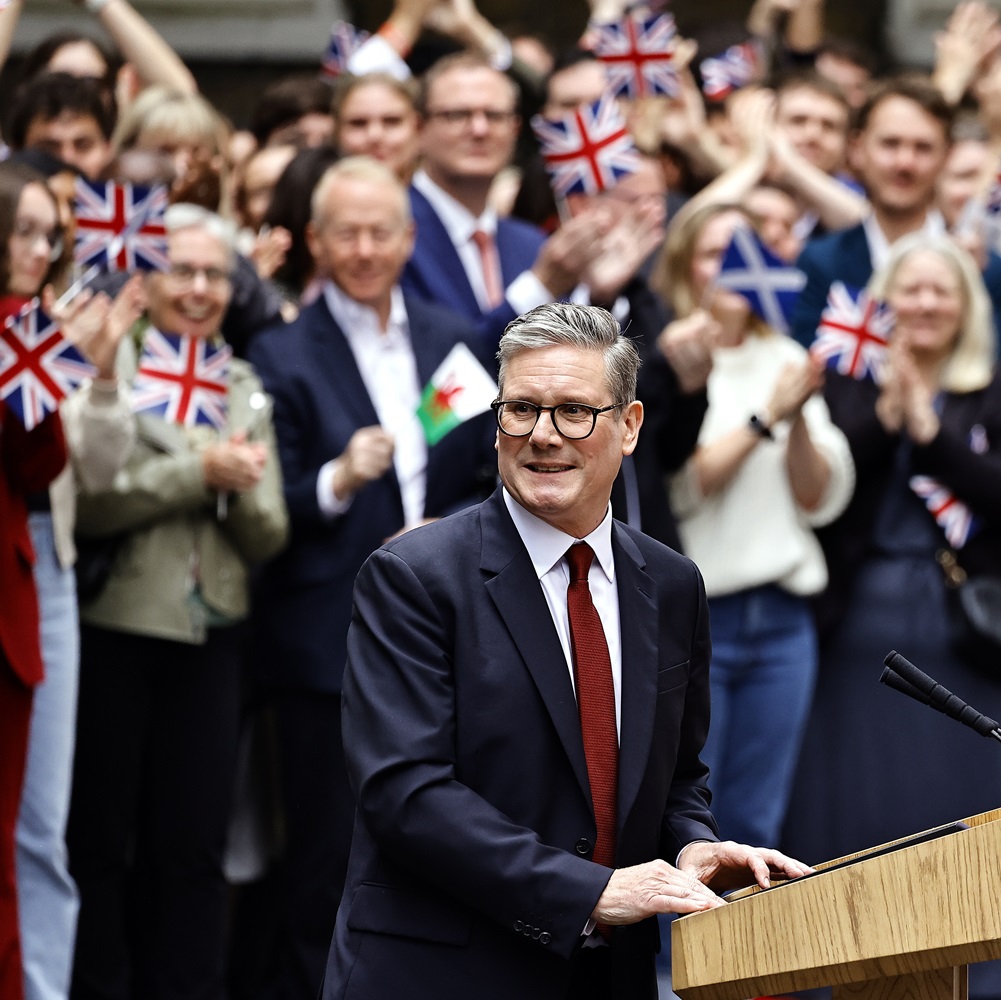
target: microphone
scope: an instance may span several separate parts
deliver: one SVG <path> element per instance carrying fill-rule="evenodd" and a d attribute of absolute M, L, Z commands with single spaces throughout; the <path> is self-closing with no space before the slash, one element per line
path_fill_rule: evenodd
<path fill-rule="evenodd" d="M 1001 725 L 978 711 L 923 672 L 896 651 L 891 651 L 884 659 L 884 669 L 879 680 L 884 684 L 925 704 L 971 728 L 982 736 L 991 737 L 1001 741 Z"/>

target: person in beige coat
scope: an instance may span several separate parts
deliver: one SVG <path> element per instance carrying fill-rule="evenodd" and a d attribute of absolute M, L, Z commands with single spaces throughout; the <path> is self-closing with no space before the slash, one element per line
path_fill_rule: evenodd
<path fill-rule="evenodd" d="M 77 751 L 68 835 L 72 873 L 80 889 L 81 905 L 73 982 L 80 995 L 222 997 L 224 993 L 224 936 L 226 893 L 222 862 L 236 758 L 243 638 L 239 623 L 248 616 L 251 566 L 276 554 L 286 542 L 287 523 L 268 397 L 249 364 L 234 358 L 229 365 L 226 426 L 221 432 L 203 425 L 188 428 L 145 413 L 133 416 L 136 439 L 124 466 L 108 487 L 80 493 L 77 532 L 84 537 L 116 539 L 109 577 L 96 597 L 81 606 L 82 646 Z M 148 329 L 214 339 L 229 299 L 233 259 L 231 230 L 217 215 L 193 206 L 176 205 L 167 212 L 169 269 L 146 276 L 147 313 L 118 352 L 118 377 L 131 384 Z"/>

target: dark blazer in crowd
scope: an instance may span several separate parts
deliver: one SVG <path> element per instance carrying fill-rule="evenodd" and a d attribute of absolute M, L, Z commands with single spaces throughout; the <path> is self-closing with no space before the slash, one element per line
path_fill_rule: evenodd
<path fill-rule="evenodd" d="M 274 415 L 292 536 L 288 548 L 262 575 L 258 618 L 261 628 L 264 681 L 277 686 L 329 693 L 340 692 L 354 577 L 367 556 L 404 525 L 401 492 L 392 466 L 377 480 L 360 489 L 343 515 L 328 521 L 317 504 L 317 477 L 322 466 L 343 453 L 355 431 L 379 422 L 350 347 L 321 295 L 293 324 L 264 332 L 251 343 L 250 359 L 274 401 Z M 492 489 L 496 474 L 493 414 L 488 412 L 453 430 L 428 451 L 424 516 L 439 517 L 476 501 Z M 419 382 L 423 387 L 456 342 L 465 341 L 478 350 L 468 324 L 446 311 L 407 297 L 406 305 Z"/>
<path fill-rule="evenodd" d="M 596 833 L 577 708 L 566 659 L 533 565 L 499 491 L 482 504 L 397 539 L 375 553 L 358 576 L 343 699 L 345 754 L 359 802 L 347 885 L 326 972 L 323 1000 L 384 1000 L 391 996 L 462 1000 L 553 1000 L 564 997 L 583 930 L 609 871 L 588 861 Z M 694 564 L 638 532 L 613 521 L 612 538 L 622 637 L 621 715 L 616 868 L 676 855 L 692 839 L 717 840 L 700 752 L 708 726 L 709 621 L 702 583 Z M 656 918 L 613 930 L 614 997 L 651 1000 L 657 995 L 653 958 L 659 939 Z"/>
<path fill-rule="evenodd" d="M 829 289 L 833 281 L 841 281 L 852 289 L 863 289 L 874 273 L 868 244 L 862 223 L 853 227 L 810 240 L 798 258 L 797 265 L 807 275 L 807 281 L 798 299 L 792 321 L 792 337 L 807 348 L 813 343 L 822 312 L 826 306 Z M 1001 258 L 991 250 L 988 255 L 983 277 L 991 301 L 996 324 L 1001 323 Z"/>
<path fill-rule="evenodd" d="M 831 525 L 816 532 L 824 548 L 829 572 L 829 586 L 817 601 L 818 625 L 822 636 L 838 624 L 847 605 L 854 575 L 869 551 L 873 528 L 883 496 L 894 473 L 894 457 L 900 438 L 886 432 L 874 413 L 879 390 L 875 383 L 828 372 L 824 392 L 833 420 L 848 438 L 857 471 L 855 494 L 844 514 Z M 960 553 L 963 567 L 970 573 L 996 573 L 1001 563 L 1001 519 L 997 515 L 997 499 L 1001 494 L 1001 465 L 996 456 L 1001 437 L 1001 380 L 997 374 L 985 389 L 967 393 L 942 393 L 941 432 L 928 445 L 912 447 L 910 472 L 938 479 L 976 512 L 982 512 L 982 528 L 972 535 Z M 995 453 L 991 457 L 971 448 L 971 438 L 981 435 Z"/>
<path fill-rule="evenodd" d="M 401 278 L 401 287 L 412 297 L 441 305 L 472 321 L 486 348 L 491 354 L 495 351 L 505 327 L 518 315 L 506 300 L 489 312 L 483 311 L 469 282 L 458 254 L 444 226 L 431 205 L 421 192 L 410 187 L 411 206 L 416 228 L 416 240 L 414 250 Z M 523 271 L 531 269 L 545 238 L 542 232 L 530 224 L 515 219 L 499 218 L 496 245 L 505 288 Z"/>

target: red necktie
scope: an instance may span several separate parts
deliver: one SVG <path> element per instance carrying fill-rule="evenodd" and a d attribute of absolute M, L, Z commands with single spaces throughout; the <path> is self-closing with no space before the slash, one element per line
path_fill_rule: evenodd
<path fill-rule="evenodd" d="M 500 305 L 504 298 L 504 291 L 499 260 L 494 239 L 491 235 L 481 230 L 475 230 L 471 237 L 479 251 L 484 279 L 488 306 L 492 309 Z"/>
<path fill-rule="evenodd" d="M 593 550 L 585 542 L 571 546 L 566 553 L 570 574 L 567 599 L 577 699 L 597 832 L 593 861 L 614 868 L 616 833 L 617 764 L 618 754 L 615 701 L 610 659 L 605 634 L 588 586 L 588 572 L 594 556 Z"/>

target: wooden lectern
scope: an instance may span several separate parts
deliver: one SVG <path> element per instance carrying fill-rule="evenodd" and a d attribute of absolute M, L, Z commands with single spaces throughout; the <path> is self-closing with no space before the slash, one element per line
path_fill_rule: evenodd
<path fill-rule="evenodd" d="M 963 820 L 970 828 L 887 853 L 863 852 L 854 863 L 757 893 L 744 891 L 727 906 L 678 918 L 672 925 L 673 990 L 686 1000 L 735 1000 L 827 986 L 834 987 L 834 1000 L 967 1000 L 967 964 L 1001 958 L 1001 809 Z M 849 859 L 839 859 L 816 868 L 832 867 Z"/>

